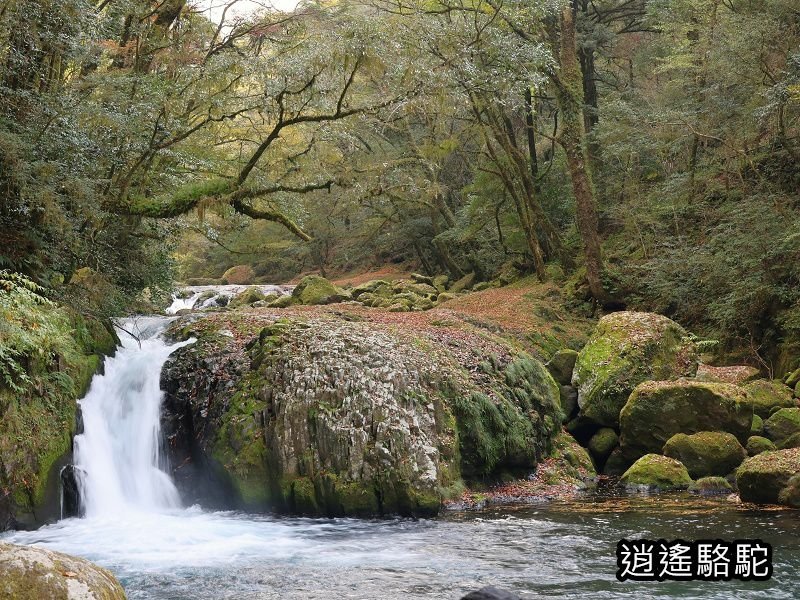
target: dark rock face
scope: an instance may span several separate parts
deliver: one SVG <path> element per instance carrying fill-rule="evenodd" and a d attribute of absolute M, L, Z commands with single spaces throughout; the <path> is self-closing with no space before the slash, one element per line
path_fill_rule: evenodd
<path fill-rule="evenodd" d="M 461 600 L 520 600 L 519 596 L 505 590 L 492 586 L 488 586 L 476 591 L 471 592 L 464 596 L 463 596 Z"/>
<path fill-rule="evenodd" d="M 211 457 L 210 444 L 215 438 L 221 417 L 227 408 L 236 383 L 244 367 L 232 354 L 221 351 L 210 352 L 210 345 L 207 340 L 182 349 L 173 355 L 163 368 L 161 375 L 161 387 L 165 393 L 162 405 L 161 426 L 172 477 L 185 505 L 197 503 L 210 508 L 236 508 L 235 493 L 223 469 Z"/>
<path fill-rule="evenodd" d="M 61 505 L 62 511 L 62 518 L 75 517 L 81 517 L 84 513 L 81 503 L 79 487 L 79 471 L 74 465 L 70 464 L 61 469 L 60 476 L 62 492 L 62 501 Z"/>

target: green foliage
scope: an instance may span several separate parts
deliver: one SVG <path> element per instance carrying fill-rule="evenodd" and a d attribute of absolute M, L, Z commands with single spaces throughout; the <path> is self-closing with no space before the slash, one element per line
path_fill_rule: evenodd
<path fill-rule="evenodd" d="M 0 356 L 0 385 L 4 385 L 17 393 L 22 393 L 34 383 L 29 372 L 33 371 L 36 364 L 49 364 L 71 348 L 71 328 L 65 312 L 43 295 L 44 289 L 23 275 L 2 270 L 0 274 Z M 73 382 L 66 374 L 54 373 L 52 377 L 57 385 L 66 390 L 73 390 Z"/>

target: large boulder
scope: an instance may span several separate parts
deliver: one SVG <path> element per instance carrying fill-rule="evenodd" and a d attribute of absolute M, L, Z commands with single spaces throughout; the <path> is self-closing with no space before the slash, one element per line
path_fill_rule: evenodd
<path fill-rule="evenodd" d="M 667 441 L 677 433 L 691 434 L 703 431 L 723 431 L 731 433 L 741 442 L 745 442 L 749 436 L 752 422 L 752 410 L 745 392 L 739 387 L 731 384 L 698 382 L 689 380 L 672 381 L 649 381 L 638 385 L 620 413 L 621 448 L 631 460 L 646 453 L 660 452 Z"/>
<path fill-rule="evenodd" d="M 746 449 L 748 456 L 755 456 L 763 452 L 776 450 L 775 444 L 770 440 L 761 436 L 752 436 L 747 440 Z"/>
<path fill-rule="evenodd" d="M 684 464 L 691 477 L 695 479 L 711 476 L 724 476 L 730 474 L 747 457 L 747 453 L 734 435 L 726 432 L 700 432 L 690 435 L 679 433 L 671 437 L 664 446 L 663 451 L 664 455 L 678 460 Z"/>
<path fill-rule="evenodd" d="M 122 587 L 115 577 L 108 571 L 83 559 L 41 548 L 29 546 L 19 546 L 0 542 L 0 598 L 19 600 L 38 600 L 42 599 L 63 600 L 123 600 L 127 597 Z"/>
<path fill-rule="evenodd" d="M 182 495 L 230 481 L 241 506 L 312 515 L 434 515 L 447 494 L 458 493 L 461 478 L 485 480 L 515 469 L 527 473 L 550 452 L 560 413 L 558 387 L 543 365 L 528 355 L 502 347 L 504 354 L 486 358 L 478 333 L 442 343 L 438 332 L 399 331 L 379 324 L 348 320 L 335 314 L 308 315 L 302 320 L 296 317 L 274 321 L 268 315 L 246 344 L 214 333 L 226 327 L 230 315 L 216 314 L 182 327 L 181 334 L 199 337 L 199 342 L 176 351 L 162 373 L 162 386 L 166 392 L 163 426 Z M 185 480 L 180 475 L 186 463 L 208 465 L 208 469 Z M 211 482 L 208 475 L 225 474 Z"/>
<path fill-rule="evenodd" d="M 638 459 L 622 476 L 620 482 L 627 487 L 633 489 L 644 489 L 662 491 L 688 488 L 693 481 L 682 463 L 674 459 L 657 454 L 648 454 Z"/>
<path fill-rule="evenodd" d="M 248 285 L 252 284 L 256 275 L 254 269 L 249 265 L 237 265 L 226 270 L 222 277 L 223 281 L 229 284 L 238 285 Z"/>
<path fill-rule="evenodd" d="M 296 303 L 307 305 L 321 305 L 339 302 L 347 298 L 347 294 L 325 278 L 317 275 L 308 275 L 302 279 L 294 289 L 292 293 L 292 297 Z"/>
<path fill-rule="evenodd" d="M 759 370 L 755 367 L 744 365 L 738 365 L 717 367 L 701 363 L 698 367 L 696 375 L 696 379 L 700 381 L 711 382 L 730 383 L 740 385 L 758 378 L 760 374 Z"/>
<path fill-rule="evenodd" d="M 771 440 L 778 446 L 782 445 L 793 435 L 800 432 L 800 408 L 786 408 L 775 411 L 769 418 L 764 421 L 764 435 Z"/>
<path fill-rule="evenodd" d="M 251 305 L 259 301 L 263 301 L 267 299 L 266 297 L 260 288 L 254 286 L 247 288 L 231 299 L 228 305 L 232 308 L 235 308 L 243 306 Z M 272 300 L 276 299 L 274 296 Z"/>
<path fill-rule="evenodd" d="M 582 415 L 602 426 L 617 427 L 619 422 L 619 413 L 633 390 L 639 383 L 648 380 L 668 380 L 694 375 L 697 367 L 697 354 L 694 343 L 688 339 L 687 333 L 680 325 L 661 315 L 636 312 L 617 312 L 603 317 L 586 345 L 578 355 L 571 383 L 578 389 L 578 400 Z"/>
<path fill-rule="evenodd" d="M 589 439 L 588 448 L 598 465 L 603 465 L 606 461 L 613 450 L 617 447 L 619 439 L 617 434 L 612 428 L 601 428 Z"/>
<path fill-rule="evenodd" d="M 761 453 L 744 461 L 737 471 L 736 480 L 741 499 L 750 502 L 770 504 L 780 503 L 782 494 L 787 495 L 786 489 L 790 487 L 790 480 L 800 473 L 800 448 L 781 450 Z"/>
<path fill-rule="evenodd" d="M 797 406 L 791 389 L 779 381 L 757 380 L 743 386 L 753 407 L 754 413 L 764 418 L 768 417 L 775 407 L 782 408 L 793 408 Z"/>

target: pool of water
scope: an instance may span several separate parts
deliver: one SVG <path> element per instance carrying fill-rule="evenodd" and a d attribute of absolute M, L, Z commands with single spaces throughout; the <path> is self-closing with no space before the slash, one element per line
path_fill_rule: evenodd
<path fill-rule="evenodd" d="M 131 599 L 326 599 L 337 598 L 376 599 L 459 598 L 465 593 L 489 584 L 513 590 L 525 598 L 681 598 L 726 599 L 733 598 L 800 599 L 800 511 L 758 510 L 723 499 L 701 499 L 684 496 L 622 497 L 599 495 L 575 501 L 496 509 L 479 513 L 452 513 L 433 520 L 378 520 L 281 518 L 229 512 L 205 512 L 196 508 L 160 513 L 129 512 L 113 517 L 64 520 L 32 532 L 10 532 L 1 536 L 12 543 L 34 544 L 83 556 L 111 569 L 120 579 Z M 774 546 L 774 577 L 768 582 L 617 582 L 615 544 L 622 537 L 655 539 L 760 538 Z"/>

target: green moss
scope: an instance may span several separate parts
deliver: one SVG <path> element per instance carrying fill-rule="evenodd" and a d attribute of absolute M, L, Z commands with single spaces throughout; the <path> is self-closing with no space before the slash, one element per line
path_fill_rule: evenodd
<path fill-rule="evenodd" d="M 792 390 L 788 387 L 777 381 L 758 380 L 747 384 L 744 388 L 753 407 L 754 413 L 764 418 L 768 417 L 775 407 L 786 408 L 790 408 L 796 406 L 792 396 Z"/>
<path fill-rule="evenodd" d="M 763 452 L 776 450 L 775 444 L 770 440 L 764 437 L 758 436 L 751 436 L 748 440 L 746 446 L 746 451 L 749 456 L 755 456 Z"/>
<path fill-rule="evenodd" d="M 605 461 L 618 444 L 619 439 L 617 434 L 612 428 L 601 428 L 589 439 L 588 447 L 594 457 L 601 463 Z"/>
<path fill-rule="evenodd" d="M 684 464 L 691 477 L 696 478 L 711 476 L 724 476 L 730 474 L 748 455 L 733 434 L 725 432 L 701 432 L 690 435 L 679 433 L 671 437 L 664 446 L 662 454 L 680 461 Z"/>
<path fill-rule="evenodd" d="M 714 476 L 710 476 L 699 479 L 691 484 L 688 489 L 689 492 L 701 495 L 719 495 L 732 493 L 733 489 L 729 482 L 724 477 Z"/>
<path fill-rule="evenodd" d="M 621 483 L 628 486 L 641 486 L 658 490 L 686 489 L 693 482 L 685 466 L 675 459 L 655 454 L 647 454 L 635 462 L 621 477 Z"/>
<path fill-rule="evenodd" d="M 206 181 L 187 184 L 168 197 L 149 198 L 145 197 L 135 197 L 130 199 L 128 205 L 128 213 L 135 215 L 158 218 L 170 218 L 186 214 L 196 207 L 200 201 L 206 198 L 215 198 L 226 194 L 233 190 L 233 181 L 219 178 Z"/>
<path fill-rule="evenodd" d="M 756 435 L 760 435 L 763 431 L 764 423 L 762 418 L 756 414 L 754 414 L 752 419 L 751 428 L 751 434 Z"/>
<path fill-rule="evenodd" d="M 228 305 L 232 308 L 237 308 L 243 306 L 250 305 L 258 301 L 265 300 L 265 296 L 260 288 L 254 286 L 247 288 L 232 299 Z"/>
<path fill-rule="evenodd" d="M 303 278 L 294 289 L 292 293 L 292 297 L 296 303 L 307 305 L 319 305 L 339 302 L 346 298 L 347 294 L 342 290 L 338 288 L 325 278 L 317 275 L 310 275 Z"/>
<path fill-rule="evenodd" d="M 800 408 L 783 408 L 774 412 L 764 423 L 764 431 L 765 437 L 769 438 L 779 446 L 785 442 L 789 437 L 796 433 L 800 432 Z"/>
<path fill-rule="evenodd" d="M 800 448 L 763 452 L 744 461 L 737 471 L 736 480 L 742 500 L 759 503 L 770 503 L 774 504 L 779 502 L 781 493 L 787 486 L 791 478 L 800 473 Z"/>

